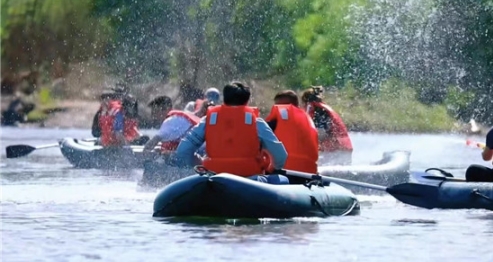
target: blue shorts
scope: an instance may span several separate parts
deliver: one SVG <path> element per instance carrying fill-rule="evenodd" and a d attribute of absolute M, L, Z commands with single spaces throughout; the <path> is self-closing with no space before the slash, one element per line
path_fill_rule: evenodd
<path fill-rule="evenodd" d="M 248 178 L 259 182 L 273 184 L 279 185 L 284 184 L 289 184 L 289 179 L 285 176 L 283 175 L 274 174 L 270 175 L 256 175 L 248 177 Z"/>

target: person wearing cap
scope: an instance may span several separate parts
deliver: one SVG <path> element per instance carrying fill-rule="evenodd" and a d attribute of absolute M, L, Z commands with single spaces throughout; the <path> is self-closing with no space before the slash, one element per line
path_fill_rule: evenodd
<path fill-rule="evenodd" d="M 161 121 L 162 123 L 157 134 L 153 137 L 145 144 L 144 149 L 145 153 L 152 151 L 157 144 L 161 141 L 161 153 L 168 153 L 175 150 L 180 142 L 180 141 L 190 129 L 198 123 L 200 119 L 194 113 L 177 110 L 172 110 L 173 107 L 171 98 L 164 96 L 160 96 L 151 101 L 148 106 L 151 107 L 151 112 L 153 121 Z"/>
<path fill-rule="evenodd" d="M 107 109 L 111 100 L 119 99 L 119 96 L 111 89 L 107 90 L 104 90 L 100 96 L 100 107 L 94 116 L 92 125 L 91 132 L 93 136 L 99 138 L 101 135 L 101 128 L 99 124 L 99 119 L 102 111 Z"/>
<path fill-rule="evenodd" d="M 207 115 L 200 120 L 199 124 L 192 128 L 182 140 L 177 149 L 167 160 L 168 164 L 185 167 L 194 165 L 196 161 L 196 150 L 205 143 L 206 157 L 201 160 L 205 168 L 216 173 L 229 173 L 259 181 L 277 184 L 283 184 L 290 183 L 286 176 L 278 175 L 264 176 L 264 173 L 283 168 L 287 157 L 287 152 L 283 145 L 277 138 L 264 120 L 258 117 L 258 109 L 247 105 L 251 96 L 250 88 L 239 82 L 232 82 L 224 87 L 223 92 L 224 104 L 207 109 Z M 271 171 L 268 168 L 263 150 L 267 151 L 272 157 Z"/>
<path fill-rule="evenodd" d="M 328 105 L 323 102 L 323 88 L 320 86 L 312 86 L 304 91 L 301 98 L 303 107 L 312 119 L 318 131 L 319 150 L 326 153 L 324 154 L 328 156 L 328 164 L 346 165 L 350 165 L 352 161 L 352 155 L 353 147 L 345 124 L 339 114 Z"/>
<path fill-rule="evenodd" d="M 204 93 L 204 98 L 202 99 L 198 99 L 195 101 L 191 101 L 185 106 L 184 111 L 187 111 L 195 113 L 200 117 L 204 116 L 206 112 L 208 106 L 215 105 L 219 105 L 220 101 L 220 93 L 218 89 L 213 87 L 207 89 Z"/>
<path fill-rule="evenodd" d="M 104 147 L 113 147 L 128 144 L 124 134 L 125 117 L 122 102 L 123 98 L 122 94 L 112 91 L 110 92 L 106 91 L 101 96 L 101 106 L 96 115 L 94 120 L 97 120 L 97 127 L 93 120 L 93 135 L 100 138 L 100 144 Z"/>
<path fill-rule="evenodd" d="M 99 137 L 98 143 L 104 146 L 119 146 L 127 144 L 144 144 L 150 139 L 146 136 L 143 136 L 138 130 L 138 122 L 137 101 L 129 94 L 122 89 L 114 89 L 102 91 L 101 99 L 101 105 L 94 117 L 91 130 L 94 137 Z"/>

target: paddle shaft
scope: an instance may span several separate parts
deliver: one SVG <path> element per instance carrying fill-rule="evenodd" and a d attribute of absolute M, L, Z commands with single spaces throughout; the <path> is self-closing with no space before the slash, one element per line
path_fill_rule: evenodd
<path fill-rule="evenodd" d="M 52 143 L 54 144 L 49 144 L 45 145 L 35 146 L 35 149 L 41 149 L 54 147 L 58 147 L 60 145 L 57 143 Z"/>
<path fill-rule="evenodd" d="M 325 176 L 316 175 L 308 173 L 290 170 L 284 170 L 287 175 L 290 175 L 299 177 L 307 179 L 320 179 L 325 182 L 332 182 L 336 183 L 349 185 L 362 187 L 381 191 L 387 191 L 387 187 L 382 186 L 363 182 L 353 181 L 344 179 Z"/>

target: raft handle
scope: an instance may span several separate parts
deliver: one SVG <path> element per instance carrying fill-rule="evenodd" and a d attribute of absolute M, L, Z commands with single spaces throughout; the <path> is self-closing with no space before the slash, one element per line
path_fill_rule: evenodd
<path fill-rule="evenodd" d="M 439 171 L 443 176 L 448 177 L 455 177 L 452 174 L 444 170 L 437 168 L 429 168 L 425 170 L 425 172 L 432 171 L 432 170 Z"/>
<path fill-rule="evenodd" d="M 476 196 L 482 198 L 491 202 L 493 202 L 493 199 L 489 198 L 489 197 L 483 194 L 477 189 L 473 189 L 471 193 L 471 194 Z"/>

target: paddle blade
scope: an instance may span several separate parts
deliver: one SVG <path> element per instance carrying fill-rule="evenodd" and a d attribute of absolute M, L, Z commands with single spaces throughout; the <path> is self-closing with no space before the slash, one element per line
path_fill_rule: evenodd
<path fill-rule="evenodd" d="M 36 149 L 37 148 L 27 145 L 13 145 L 11 146 L 7 146 L 6 149 L 6 157 L 9 158 L 14 158 L 21 157 L 27 155 Z"/>
<path fill-rule="evenodd" d="M 400 201 L 407 204 L 419 207 L 428 208 L 428 209 L 435 208 L 438 200 L 439 192 L 439 188 L 436 186 L 422 184 L 412 183 L 403 183 L 405 184 L 400 184 L 387 188 L 387 192 Z"/>

